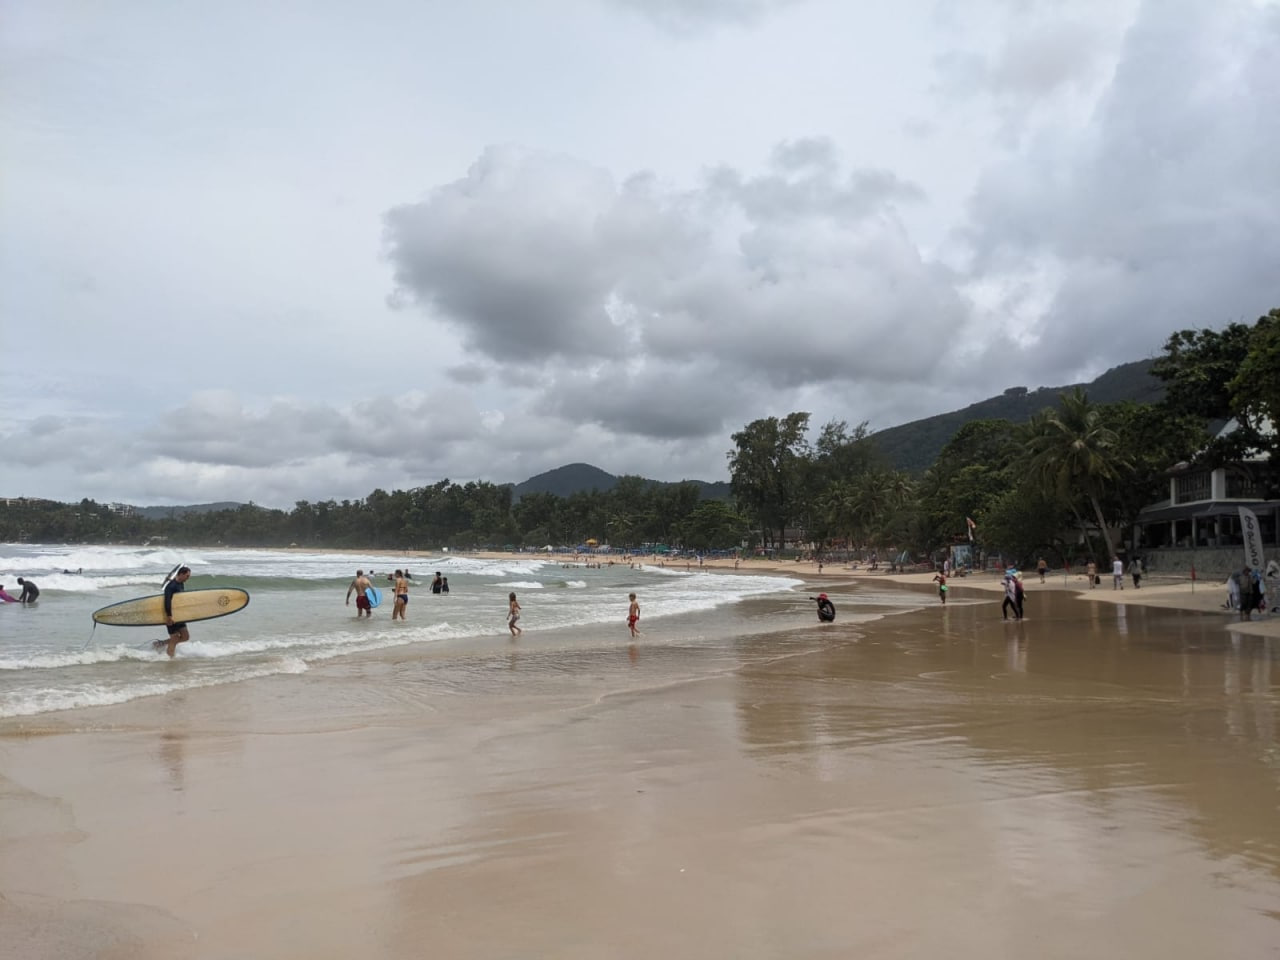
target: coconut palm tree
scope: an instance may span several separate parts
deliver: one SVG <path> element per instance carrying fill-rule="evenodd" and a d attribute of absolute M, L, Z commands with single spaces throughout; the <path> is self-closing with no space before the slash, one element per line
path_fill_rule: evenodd
<path fill-rule="evenodd" d="M 1033 419 L 1029 427 L 1029 468 L 1033 477 L 1056 491 L 1070 504 L 1082 493 L 1090 504 L 1106 544 L 1108 557 L 1115 556 L 1115 548 L 1100 505 L 1100 493 L 1106 485 L 1120 481 L 1131 467 L 1120 448 L 1117 433 L 1103 425 L 1099 408 L 1091 404 L 1085 391 L 1077 386 L 1072 392 L 1062 394 L 1060 408 L 1047 410 Z"/>

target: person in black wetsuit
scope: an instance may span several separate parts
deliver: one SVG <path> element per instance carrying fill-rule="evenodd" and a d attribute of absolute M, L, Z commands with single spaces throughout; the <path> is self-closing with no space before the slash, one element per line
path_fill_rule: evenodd
<path fill-rule="evenodd" d="M 819 621 L 825 623 L 832 622 L 835 617 L 835 609 L 833 604 L 825 593 L 820 593 L 815 599 L 817 603 L 817 612 Z"/>
<path fill-rule="evenodd" d="M 19 603 L 33 603 L 38 599 L 40 592 L 37 586 L 31 580 L 19 577 L 16 582 L 23 587 L 19 599 Z"/>
<path fill-rule="evenodd" d="M 189 567 L 183 565 L 165 586 L 164 593 L 164 605 L 165 621 L 168 632 L 168 640 L 155 641 L 154 645 L 157 650 L 165 648 L 170 658 L 174 657 L 177 644 L 190 640 L 186 622 L 174 622 L 172 603 L 175 594 L 185 589 L 185 583 L 191 572 Z"/>

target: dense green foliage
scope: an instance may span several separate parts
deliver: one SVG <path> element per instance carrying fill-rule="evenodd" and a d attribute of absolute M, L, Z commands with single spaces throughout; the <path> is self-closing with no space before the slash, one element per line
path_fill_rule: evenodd
<path fill-rule="evenodd" d="M 461 485 L 447 481 L 406 491 L 373 491 L 365 500 L 298 502 L 290 512 L 247 504 L 223 511 L 191 512 L 153 519 L 86 500 L 72 505 L 25 499 L 0 502 L 0 540 L 45 542 L 144 542 L 151 540 L 187 545 L 356 547 L 390 549 L 575 546 L 591 539 L 622 549 L 660 544 L 704 550 L 725 549 L 741 543 L 747 526 L 729 503 L 701 500 L 696 484 L 653 484 L 641 477 L 621 477 L 610 492 L 580 492 L 567 497 L 535 492 L 512 503 L 512 487 L 481 482 Z"/>

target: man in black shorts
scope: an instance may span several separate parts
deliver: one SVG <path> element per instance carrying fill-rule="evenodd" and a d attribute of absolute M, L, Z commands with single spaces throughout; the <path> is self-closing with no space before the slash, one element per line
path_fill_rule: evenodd
<path fill-rule="evenodd" d="M 184 591 L 184 586 L 191 572 L 189 567 L 183 565 L 166 585 L 164 592 L 164 605 L 165 621 L 168 632 L 168 641 L 155 641 L 156 649 L 165 648 L 169 657 L 174 657 L 177 644 L 190 640 L 186 622 L 175 622 L 172 607 L 174 594 Z"/>

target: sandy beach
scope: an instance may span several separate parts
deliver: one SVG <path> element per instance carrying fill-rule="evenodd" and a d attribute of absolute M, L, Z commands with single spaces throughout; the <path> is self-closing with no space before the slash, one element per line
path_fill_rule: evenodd
<path fill-rule="evenodd" d="M 1212 587 L 1154 583 L 1134 592 L 1030 581 L 1026 622 L 1001 622 L 996 578 L 954 580 L 949 604 L 851 624 L 860 597 L 897 589 L 933 595 L 929 574 L 892 575 L 783 563 L 776 567 L 840 598 L 837 624 L 819 628 L 802 602 L 754 600 L 761 631 L 714 647 L 664 640 L 663 620 L 646 622 L 644 638 L 588 652 L 498 642 L 464 654 L 399 648 L 328 663 L 300 677 L 278 677 L 0 723 L 0 941 L 12 957 L 465 957 L 1145 958 L 1274 957 L 1280 940 L 1279 689 L 1273 621 L 1230 631 L 1226 612 L 1179 608 L 1220 599 Z"/>

